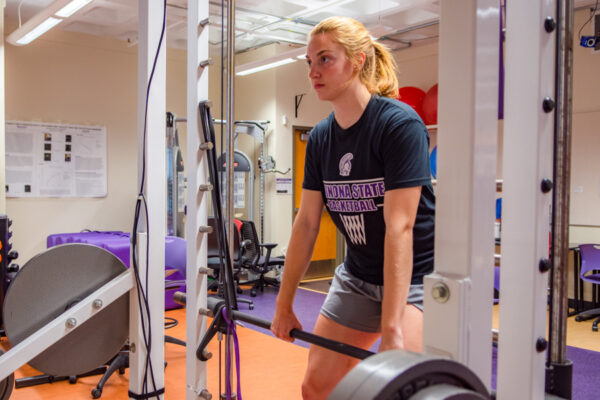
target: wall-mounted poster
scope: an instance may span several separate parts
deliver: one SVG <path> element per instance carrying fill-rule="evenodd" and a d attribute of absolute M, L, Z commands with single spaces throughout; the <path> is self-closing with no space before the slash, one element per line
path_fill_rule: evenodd
<path fill-rule="evenodd" d="M 34 122 L 6 121 L 6 197 L 104 197 L 107 193 L 106 127 L 97 126 L 84 126 Z"/>

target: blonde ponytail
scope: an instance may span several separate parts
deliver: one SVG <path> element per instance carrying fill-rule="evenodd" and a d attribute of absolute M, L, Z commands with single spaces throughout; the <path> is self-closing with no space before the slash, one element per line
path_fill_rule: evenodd
<path fill-rule="evenodd" d="M 376 92 L 381 96 L 394 98 L 398 98 L 398 82 L 396 72 L 397 67 L 395 61 L 387 48 L 378 42 L 373 42 L 373 46 L 375 50 L 375 56 L 377 64 L 375 82 L 377 88 Z"/>

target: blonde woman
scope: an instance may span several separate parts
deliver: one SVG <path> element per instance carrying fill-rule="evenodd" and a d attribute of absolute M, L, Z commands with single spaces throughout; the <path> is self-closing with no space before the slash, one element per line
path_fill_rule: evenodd
<path fill-rule="evenodd" d="M 301 205 L 294 223 L 272 326 L 273 333 L 281 339 L 292 341 L 288 334 L 292 328 L 302 328 L 293 310 L 293 300 L 300 281 L 308 267 L 319 228 L 322 209 L 326 207 L 337 227 L 347 240 L 346 261 L 336 269 L 334 279 L 315 326 L 316 334 L 367 349 L 381 336 L 380 350 L 405 349 L 420 352 L 422 344 L 422 326 L 423 276 L 433 270 L 434 195 L 431 185 L 428 153 L 429 137 L 424 124 L 413 109 L 396 100 L 398 89 L 393 58 L 386 48 L 374 41 L 362 24 L 350 18 L 332 17 L 321 22 L 311 32 L 307 52 L 310 80 L 320 100 L 331 102 L 334 111 L 311 131 L 307 147 Z M 302 391 L 304 399 L 325 399 L 342 377 L 359 361 L 316 346 L 311 346 Z"/>

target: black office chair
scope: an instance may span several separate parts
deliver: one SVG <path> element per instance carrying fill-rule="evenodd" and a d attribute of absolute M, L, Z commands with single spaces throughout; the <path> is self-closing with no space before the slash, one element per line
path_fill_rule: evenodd
<path fill-rule="evenodd" d="M 265 274 L 280 266 L 284 265 L 284 258 L 271 256 L 271 252 L 278 245 L 273 243 L 260 243 L 256 229 L 253 221 L 242 220 L 241 234 L 242 238 L 246 244 L 245 245 L 242 254 L 242 267 L 247 269 L 258 275 L 258 278 L 239 283 L 242 284 L 254 284 L 250 292 L 252 297 L 256 296 L 257 290 L 264 291 L 264 288 L 268 285 L 279 288 L 279 280 L 265 276 Z M 266 253 L 263 257 L 262 248 L 266 249 Z"/>
<path fill-rule="evenodd" d="M 221 258 L 221 254 L 219 247 L 214 217 L 208 217 L 208 225 L 214 230 L 207 237 L 207 256 L 208 258 L 207 267 L 213 271 L 213 279 L 208 286 L 208 290 L 217 291 L 217 296 L 222 297 L 223 289 L 223 283 L 221 279 L 220 272 L 221 262 L 225 262 Z M 250 244 L 248 241 L 240 242 L 240 235 L 236 227 L 233 225 L 233 258 L 232 262 L 234 270 L 233 274 L 236 286 L 238 282 L 238 275 L 242 265 L 241 249 Z M 243 303 L 248 304 L 250 310 L 254 309 L 254 305 L 251 300 L 238 298 L 237 301 Z M 236 288 L 239 293 L 239 288 Z"/>

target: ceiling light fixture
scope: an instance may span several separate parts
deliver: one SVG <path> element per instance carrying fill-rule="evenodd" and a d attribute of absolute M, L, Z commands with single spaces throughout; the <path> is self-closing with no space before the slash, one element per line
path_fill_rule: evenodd
<path fill-rule="evenodd" d="M 11 44 L 20 46 L 28 44 L 58 24 L 78 11 L 85 6 L 94 0 L 57 0 L 31 18 L 8 36 L 6 40 Z"/>
<path fill-rule="evenodd" d="M 269 69 L 288 64 L 295 62 L 301 59 L 305 58 L 306 47 L 303 47 L 268 58 L 248 63 L 240 66 L 236 68 L 236 76 L 243 76 Z"/>
<path fill-rule="evenodd" d="M 68 18 L 69 17 L 79 10 L 92 1 L 93 0 L 73 0 L 68 4 L 61 9 L 56 13 L 56 16 L 64 18 Z"/>
<path fill-rule="evenodd" d="M 285 58 L 285 59 L 266 64 L 236 72 L 236 75 L 241 76 L 249 75 L 250 74 L 261 71 L 277 67 L 279 66 L 288 64 L 296 61 L 295 59 L 289 58 Z"/>

